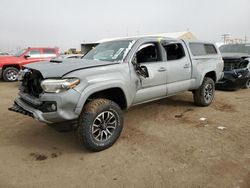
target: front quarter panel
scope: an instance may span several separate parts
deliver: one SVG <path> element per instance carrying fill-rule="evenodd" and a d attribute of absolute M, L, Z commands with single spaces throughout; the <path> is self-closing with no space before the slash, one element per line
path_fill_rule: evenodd
<path fill-rule="evenodd" d="M 80 83 L 77 87 L 73 88 L 78 91 L 81 95 L 78 101 L 75 112 L 78 114 L 80 114 L 85 103 L 88 98 L 93 94 L 100 91 L 113 88 L 119 88 L 123 91 L 126 98 L 127 104 L 128 106 L 131 102 L 132 104 L 132 99 L 131 92 L 129 92 L 130 82 L 128 63 L 121 63 L 119 64 L 111 65 L 92 68 L 83 69 L 75 71 L 64 76 L 67 77 L 76 77 L 80 79 Z"/>

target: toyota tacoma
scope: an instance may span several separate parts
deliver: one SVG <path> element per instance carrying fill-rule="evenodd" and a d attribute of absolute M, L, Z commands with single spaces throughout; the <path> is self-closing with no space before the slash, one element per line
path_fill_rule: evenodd
<path fill-rule="evenodd" d="M 208 42 L 190 41 L 156 37 L 140 37 L 108 41 L 100 44 L 90 51 L 81 59 L 67 59 L 60 62 L 45 62 L 26 65 L 19 75 L 21 82 L 18 96 L 15 100 L 14 104 L 9 110 L 21 113 L 32 117 L 39 121 L 52 125 L 60 123 L 69 124 L 73 122 L 80 141 L 88 149 L 94 151 L 101 151 L 113 145 L 120 135 L 123 127 L 123 111 L 135 105 L 163 98 L 181 93 L 187 91 L 192 91 L 195 104 L 199 106 L 209 106 L 213 100 L 215 92 L 215 83 L 223 77 L 223 61 L 219 51 L 214 44 Z"/>

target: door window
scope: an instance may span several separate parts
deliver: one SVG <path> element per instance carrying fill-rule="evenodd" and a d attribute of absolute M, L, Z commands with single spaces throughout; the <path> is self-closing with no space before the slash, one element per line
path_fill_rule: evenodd
<path fill-rule="evenodd" d="M 181 59 L 181 58 L 185 57 L 185 53 L 183 47 L 180 43 L 176 43 L 172 44 L 164 45 L 164 48 L 167 54 L 167 59 L 168 61 Z"/>
<path fill-rule="evenodd" d="M 41 53 L 40 50 L 30 50 L 28 54 L 30 57 L 31 58 L 37 58 L 41 57 Z"/>
<path fill-rule="evenodd" d="M 159 44 L 155 43 L 148 43 L 141 45 L 137 51 L 136 55 L 137 61 L 137 63 L 155 62 L 162 61 L 162 56 L 161 56 Z"/>
<path fill-rule="evenodd" d="M 44 54 L 49 55 L 54 55 L 55 54 L 55 50 L 53 49 L 44 49 L 43 52 L 44 50 Z"/>

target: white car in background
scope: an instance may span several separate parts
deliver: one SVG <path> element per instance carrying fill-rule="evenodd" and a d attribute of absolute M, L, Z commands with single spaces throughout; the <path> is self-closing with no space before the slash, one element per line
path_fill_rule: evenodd
<path fill-rule="evenodd" d="M 9 56 L 10 54 L 6 52 L 0 52 L 0 56 Z"/>
<path fill-rule="evenodd" d="M 64 54 L 66 55 L 61 55 L 55 58 L 58 59 L 68 59 L 72 58 L 81 59 L 83 56 L 83 54 Z"/>

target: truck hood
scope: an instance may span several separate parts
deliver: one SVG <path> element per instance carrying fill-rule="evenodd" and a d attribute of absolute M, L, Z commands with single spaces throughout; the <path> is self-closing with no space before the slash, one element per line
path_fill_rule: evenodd
<path fill-rule="evenodd" d="M 250 55 L 246 53 L 222 53 L 223 60 L 224 59 L 238 59 L 250 57 Z"/>
<path fill-rule="evenodd" d="M 62 77 L 71 72 L 82 69 L 91 68 L 102 66 L 106 66 L 116 64 L 118 64 L 118 62 L 113 62 L 99 61 L 93 60 L 79 59 L 66 59 L 68 60 L 59 61 L 55 61 L 41 62 L 29 64 L 24 66 L 24 68 L 26 68 L 36 70 L 40 72 L 42 74 L 43 78 L 57 78 Z"/>
<path fill-rule="evenodd" d="M 20 58 L 19 57 L 11 56 L 0 56 L 0 64 L 5 63 L 3 64 L 17 63 L 17 62 Z"/>

